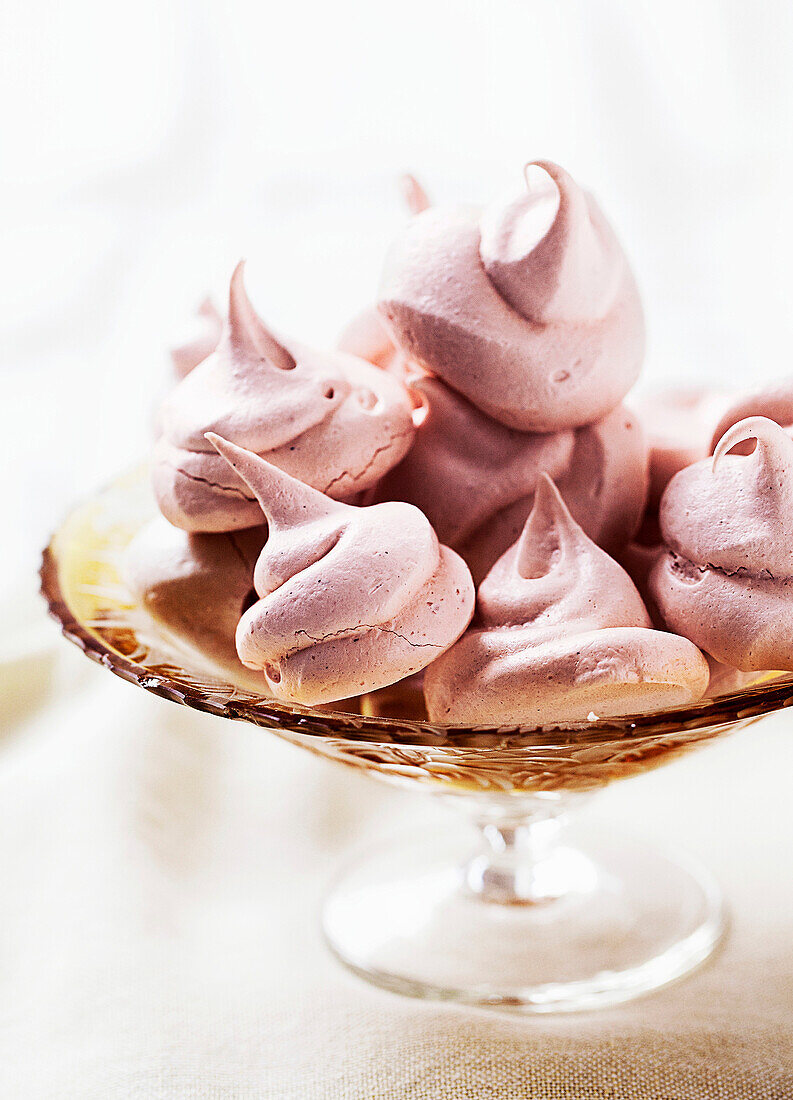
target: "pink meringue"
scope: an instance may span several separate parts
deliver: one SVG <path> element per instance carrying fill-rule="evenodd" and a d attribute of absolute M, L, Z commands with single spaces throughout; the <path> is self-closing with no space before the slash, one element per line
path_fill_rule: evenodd
<path fill-rule="evenodd" d="M 215 351 L 222 335 L 223 323 L 221 316 L 211 299 L 207 298 L 200 304 L 193 319 L 193 329 L 186 340 L 171 349 L 170 353 L 174 373 L 178 379 L 184 378 Z"/>
<path fill-rule="evenodd" d="M 421 395 L 427 412 L 418 429 L 414 445 L 400 464 L 384 477 L 374 494 L 377 500 L 398 499 L 415 504 L 427 515 L 441 540 L 460 552 L 471 568 L 475 581 L 483 578 L 493 564 L 519 537 L 531 508 L 539 474 L 543 471 L 553 477 L 573 515 L 590 537 L 611 552 L 621 547 L 635 534 L 644 508 L 647 486 L 647 457 L 643 434 L 636 418 L 621 405 L 602 420 L 575 432 L 529 433 L 512 430 L 489 417 L 439 380 L 428 376 L 411 382 L 410 391 Z"/>
<path fill-rule="evenodd" d="M 676 474 L 661 500 L 659 520 L 666 551 L 652 571 L 649 585 L 665 622 L 720 661 L 745 671 L 771 669 L 793 671 L 793 441 L 774 421 L 756 416 L 736 424 L 723 435 L 713 456 Z M 756 439 L 755 449 L 747 455 L 729 454 L 734 447 Z"/>
<path fill-rule="evenodd" d="M 425 672 L 425 696 L 430 719 L 460 724 L 551 726 L 585 721 L 593 714 L 602 718 L 652 711 L 699 700 L 708 685 L 708 665 L 699 650 L 685 639 L 653 630 L 641 597 L 623 569 L 585 535 L 571 516 L 553 482 L 543 474 L 536 494 L 534 507 L 519 541 L 496 563 L 478 591 L 476 626 Z"/>
<path fill-rule="evenodd" d="M 270 535 L 254 570 L 254 585 L 259 598 L 241 618 L 236 635 L 237 653 L 245 666 L 263 671 L 271 692 L 280 699 L 305 704 L 331 702 L 387 686 L 424 668 L 463 633 L 473 613 L 474 589 L 466 564 L 452 551 L 440 544 L 431 526 L 419 510 L 404 503 L 385 503 L 363 508 L 336 502 L 248 452 L 210 433 L 209 440 L 255 494 L 268 520 Z"/>
<path fill-rule="evenodd" d="M 158 517 L 146 526 L 129 545 L 122 568 L 123 576 L 131 591 L 152 617 L 174 634 L 224 666 L 240 668 L 236 652 L 235 635 L 239 620 L 253 595 L 253 568 L 267 536 L 267 526 L 223 534 L 187 534 Z"/>
<path fill-rule="evenodd" d="M 431 522 L 440 540 L 452 546 L 461 545 L 502 509 L 533 492 L 540 472 L 544 470 L 556 477 L 568 467 L 575 444 L 573 431 L 553 433 L 523 433 L 506 427 L 486 415 L 440 380 L 426 376 L 411 381 L 409 389 L 420 396 L 426 412 L 417 430 L 413 446 L 401 463 L 387 474 L 377 487 L 376 500 L 403 500 L 418 506 Z"/>
<path fill-rule="evenodd" d="M 662 544 L 648 545 L 632 542 L 622 551 L 619 560 L 634 583 L 645 604 L 654 627 L 665 631 L 666 625 L 650 589 L 650 579 L 654 566 L 665 555 L 665 548 Z M 741 689 L 757 679 L 758 672 L 745 672 L 727 664 L 718 661 L 707 653 L 703 653 L 709 668 L 709 680 L 705 694 L 706 698 L 713 698 Z"/>
<path fill-rule="evenodd" d="M 793 378 L 786 378 L 752 394 L 745 394 L 733 401 L 721 417 L 712 435 L 709 453 L 715 450 L 722 436 L 735 424 L 748 417 L 759 416 L 771 419 L 782 427 L 789 428 L 793 427 Z"/>
<path fill-rule="evenodd" d="M 318 353 L 294 341 L 281 342 L 263 325 L 245 294 L 242 263 L 232 277 L 228 318 L 219 347 L 181 382 L 166 400 L 161 417 L 163 434 L 154 453 L 153 485 L 161 511 L 171 523 L 189 531 L 224 531 L 244 528 L 261 522 L 261 512 L 254 496 L 228 465 L 206 442 L 205 433 L 212 430 L 263 456 L 287 472 L 337 498 L 348 499 L 371 486 L 405 455 L 413 439 L 412 404 L 403 384 L 364 361 L 342 353 Z"/>
<path fill-rule="evenodd" d="M 612 554 L 631 539 L 639 527 L 645 507 L 648 488 L 648 454 L 645 436 L 638 418 L 625 406 L 620 405 L 601 419 L 577 430 L 575 446 L 569 465 L 557 482 L 557 486 L 575 520 L 598 546 Z"/>
<path fill-rule="evenodd" d="M 548 161 L 534 163 L 527 172 L 527 190 L 516 199 L 487 208 L 429 209 L 413 219 L 389 252 L 381 284 L 379 307 L 402 351 L 503 424 L 520 430 L 545 432 L 577 427 L 602 418 L 619 404 L 639 374 L 644 344 L 644 324 L 638 292 L 626 260 L 612 230 L 596 205 L 562 169 Z"/>
<path fill-rule="evenodd" d="M 649 500 L 652 505 L 657 505 L 667 484 L 678 471 L 706 457 L 710 452 L 710 439 L 714 425 L 734 396 L 730 391 L 699 388 L 671 388 L 631 399 L 630 404 L 638 414 L 648 440 L 650 477 Z"/>

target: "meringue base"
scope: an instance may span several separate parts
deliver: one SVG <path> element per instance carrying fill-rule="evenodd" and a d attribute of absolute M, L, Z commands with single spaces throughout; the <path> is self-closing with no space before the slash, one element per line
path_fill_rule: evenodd
<path fill-rule="evenodd" d="M 438 568 L 401 613 L 387 622 L 366 628 L 362 634 L 322 640 L 283 658 L 277 665 L 263 669 L 269 689 L 276 698 L 308 705 L 331 703 L 392 685 L 423 671 L 433 659 L 450 648 L 466 628 L 473 604 L 473 589 L 466 565 L 456 553 L 442 546 Z M 446 620 L 440 627 L 431 609 L 444 597 L 447 601 Z M 448 624 L 457 621 L 457 636 L 449 641 Z M 246 622 L 243 617 L 238 639 Z"/>
<path fill-rule="evenodd" d="M 636 713 L 649 713 L 698 701 L 708 686 L 709 672 L 705 659 L 686 638 L 646 628 L 622 627 L 603 631 L 586 631 L 569 638 L 564 635 L 529 647 L 521 644 L 520 632 L 471 630 L 450 653 L 429 667 L 425 677 L 425 695 L 430 720 L 472 724 L 495 721 L 548 727 L 586 721 L 589 715 L 606 718 Z"/>
<path fill-rule="evenodd" d="M 693 866 L 621 838 L 616 846 L 585 831 L 585 840 L 572 835 L 548 845 L 547 831 L 555 823 L 546 819 L 533 826 L 547 830 L 539 849 L 528 836 L 516 841 L 516 830 L 486 825 L 480 838 L 460 827 L 420 834 L 388 847 L 375 849 L 340 877 L 326 900 L 322 919 L 326 939 L 338 959 L 359 976 L 389 990 L 414 997 L 543 1013 L 588 1010 L 624 1002 L 674 981 L 702 963 L 717 946 L 726 924 L 719 892 L 709 877 Z"/>

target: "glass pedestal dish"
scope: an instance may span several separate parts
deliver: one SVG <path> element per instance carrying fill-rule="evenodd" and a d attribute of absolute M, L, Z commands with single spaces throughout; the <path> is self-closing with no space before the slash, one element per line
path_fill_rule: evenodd
<path fill-rule="evenodd" d="M 129 542 L 155 512 L 144 470 L 125 476 L 71 513 L 43 554 L 42 591 L 65 636 L 117 676 L 166 699 L 223 717 L 257 724 L 310 751 L 392 783 L 423 790 L 450 805 L 448 827 L 376 850 L 340 874 L 324 905 L 323 928 L 332 951 L 354 972 L 381 986 L 410 995 L 542 1012 L 588 1009 L 624 1001 L 681 977 L 709 956 L 723 933 L 726 918 L 718 889 L 707 873 L 684 858 L 645 848 L 624 837 L 582 835 L 568 819 L 582 800 L 605 785 L 665 764 L 793 702 L 793 676 L 780 675 L 694 706 L 553 730 L 445 726 L 427 722 L 419 690 L 410 682 L 323 709 L 288 705 L 270 698 L 244 668 L 219 667 L 154 620 L 123 584 L 121 561 Z"/>

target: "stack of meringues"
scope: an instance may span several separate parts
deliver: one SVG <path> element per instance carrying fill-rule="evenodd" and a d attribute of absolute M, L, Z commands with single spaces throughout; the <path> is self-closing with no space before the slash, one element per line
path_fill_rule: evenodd
<path fill-rule="evenodd" d="M 689 409 L 689 436 L 675 438 L 675 397 L 664 399 L 673 439 L 660 438 L 656 403 L 632 411 L 623 403 L 640 372 L 645 335 L 639 294 L 624 253 L 595 201 L 560 167 L 545 161 L 530 164 L 518 193 L 485 207 L 433 207 L 411 180 L 411 217 L 387 256 L 377 303 L 348 326 L 337 350 L 318 352 L 267 328 L 246 296 L 241 264 L 232 276 L 227 315 L 204 303 L 196 337 L 173 352 L 177 382 L 159 412 L 152 481 L 162 516 L 129 547 L 127 578 L 153 615 L 211 655 L 261 673 L 262 690 L 303 705 L 334 703 L 421 673 L 429 717 L 452 724 L 550 726 L 687 704 L 716 689 L 727 690 L 762 668 L 793 668 L 793 650 L 787 640 L 788 518 L 793 512 L 793 444 L 784 430 L 755 412 L 793 421 L 793 399 L 744 399 L 722 423 L 714 459 L 707 458 L 706 429 Z M 712 421 L 727 409 L 728 398 L 704 396 Z"/>

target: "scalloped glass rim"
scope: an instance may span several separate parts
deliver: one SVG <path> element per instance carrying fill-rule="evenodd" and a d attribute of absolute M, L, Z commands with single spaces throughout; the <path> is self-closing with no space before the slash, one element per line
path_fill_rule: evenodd
<path fill-rule="evenodd" d="M 709 736 L 727 725 L 742 724 L 793 704 L 793 675 L 785 674 L 695 705 L 559 728 L 460 726 L 411 719 L 285 704 L 230 682 L 226 671 L 196 657 L 197 672 L 185 659 L 186 650 L 173 643 L 172 661 L 149 663 L 137 651 L 125 652 L 111 641 L 120 621 L 133 610 L 140 621 L 146 620 L 167 651 L 169 642 L 161 627 L 129 596 L 109 591 L 104 594 L 105 610 L 117 612 L 118 620 L 91 621 L 76 607 L 73 572 L 83 569 L 89 578 L 110 544 L 117 554 L 155 511 L 144 466 L 120 478 L 71 512 L 42 554 L 41 589 L 52 616 L 59 622 L 64 636 L 113 673 L 160 696 L 209 713 L 310 737 L 329 737 L 417 747 L 444 744 L 473 748 L 537 746 L 547 749 L 617 740 L 626 742 L 684 732 Z M 90 533 L 81 550 L 74 545 L 77 530 Z M 387 695 L 376 693 L 365 700 Z"/>

